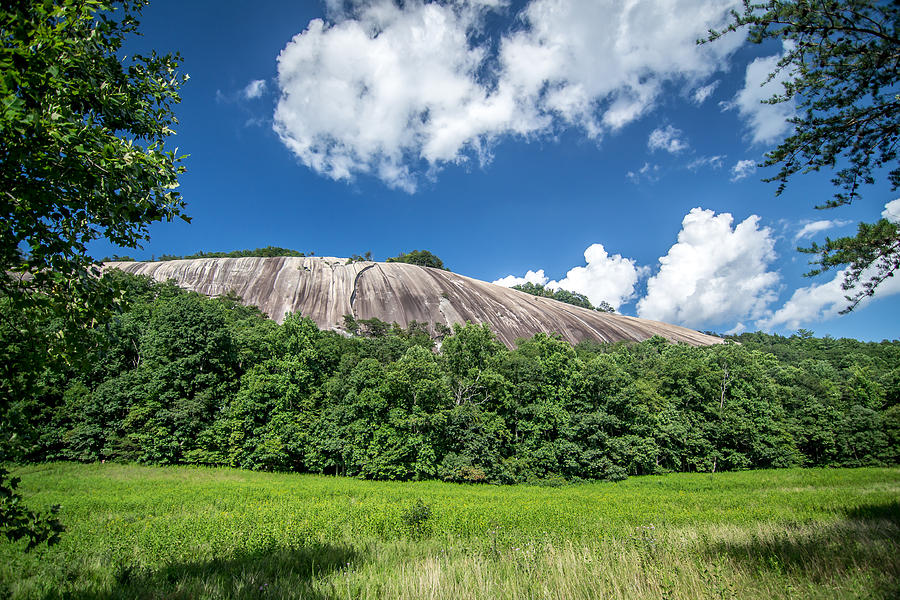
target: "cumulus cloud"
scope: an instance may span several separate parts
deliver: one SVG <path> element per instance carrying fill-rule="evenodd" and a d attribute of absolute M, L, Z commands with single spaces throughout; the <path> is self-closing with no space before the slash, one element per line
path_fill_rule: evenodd
<path fill-rule="evenodd" d="M 794 237 L 795 241 L 805 238 L 810 238 L 819 233 L 832 228 L 844 226 L 850 223 L 850 221 L 842 220 L 819 220 L 804 224 Z"/>
<path fill-rule="evenodd" d="M 900 224 L 900 197 L 886 204 L 884 210 L 881 214 L 881 216 L 891 222 Z"/>
<path fill-rule="evenodd" d="M 787 302 L 770 316 L 757 321 L 757 327 L 764 330 L 770 330 L 776 327 L 783 326 L 789 329 L 797 329 L 806 324 L 825 321 L 836 317 L 849 303 L 846 297 L 853 291 L 843 290 L 845 271 L 838 272 L 832 280 L 822 284 L 815 284 L 795 290 Z M 862 298 L 857 310 L 868 304 L 874 298 L 887 296 L 900 293 L 900 278 L 892 277 L 884 280 L 876 290 L 875 296 Z M 875 272 L 871 271 L 864 271 L 859 279 L 866 282 Z"/>
<path fill-rule="evenodd" d="M 635 260 L 616 254 L 610 256 L 602 244 L 594 243 L 584 251 L 585 266 L 575 267 L 568 271 L 565 277 L 559 281 L 548 282 L 548 287 L 576 292 L 586 295 L 595 306 L 605 301 L 618 310 L 620 305 L 632 299 L 635 294 L 635 287 L 640 277 L 645 274 L 647 269 L 636 265 Z"/>
<path fill-rule="evenodd" d="M 696 89 L 692 96 L 692 100 L 695 104 L 700 105 L 704 103 L 712 94 L 721 82 L 717 80 L 709 84 Z"/>
<path fill-rule="evenodd" d="M 727 10 L 737 3 L 711 0 L 686 0 L 675 4 L 666 0 L 640 0 L 629 2 L 614 0 L 533 0 L 521 14 L 527 28 L 503 38 L 500 56 L 502 66 L 501 85 L 512 86 L 526 103 L 582 127 L 591 135 L 597 135 L 604 129 L 618 129 L 646 113 L 654 104 L 665 80 L 699 81 L 719 68 L 741 41 L 723 39 L 727 45 L 717 49 L 715 44 L 699 46 L 694 41 L 703 35 L 712 23 L 728 21 Z"/>
<path fill-rule="evenodd" d="M 727 36 L 715 44 L 694 44 L 711 27 L 722 27 L 735 0 L 684 0 L 676 4 L 666 0 L 532 0 L 519 15 L 518 28 L 499 37 L 485 34 L 485 15 L 507 3 L 500 0 L 457 0 L 443 4 L 409 0 L 400 6 L 389 0 L 328 0 L 330 21 L 315 19 L 286 45 L 278 58 L 278 84 L 281 93 L 273 125 L 283 143 L 308 167 L 334 179 L 350 179 L 359 174 L 372 174 L 394 187 L 414 191 L 420 172 L 434 173 L 444 165 L 474 158 L 489 160 L 491 144 L 500 136 L 529 137 L 567 126 L 579 127 L 592 139 L 622 127 L 647 113 L 655 104 L 665 81 L 698 82 L 724 66 L 724 61 L 741 43 L 740 36 Z"/>
<path fill-rule="evenodd" d="M 716 215 L 713 211 L 694 208 L 684 218 L 677 242 L 660 261 L 660 270 L 648 280 L 646 296 L 637 303 L 637 312 L 640 317 L 697 327 L 728 323 L 741 319 L 760 317 L 769 303 L 775 299 L 775 289 L 780 275 L 768 269 L 775 258 L 773 234 L 769 228 L 759 227 L 759 216 L 752 215 L 732 228 L 733 216 L 727 213 Z"/>
<path fill-rule="evenodd" d="M 791 78 L 788 71 L 782 70 L 771 80 L 767 81 L 768 76 L 775 71 L 782 54 L 754 59 L 747 67 L 745 75 L 745 85 L 737 94 L 729 106 L 737 109 L 740 116 L 745 122 L 749 130 L 749 134 L 753 143 L 770 144 L 779 140 L 792 127 L 787 120 L 794 116 L 796 108 L 794 100 L 772 104 L 762 102 L 784 92 L 783 83 Z M 789 49 L 789 42 L 785 42 L 785 51 Z"/>
<path fill-rule="evenodd" d="M 752 174 L 756 169 L 756 163 L 752 160 L 740 160 L 732 167 L 731 172 L 732 174 L 731 181 L 735 182 L 745 178 Z"/>
<path fill-rule="evenodd" d="M 583 294 L 595 305 L 606 302 L 616 309 L 622 304 L 632 299 L 635 294 L 635 287 L 639 279 L 646 273 L 647 269 L 636 265 L 633 259 L 625 258 L 618 254 L 610 255 L 602 244 L 596 243 L 588 247 L 584 253 L 585 265 L 575 267 L 569 270 L 564 278 L 558 281 L 551 281 L 546 277 L 543 269 L 527 272 L 523 278 L 510 275 L 492 282 L 509 287 L 527 282 L 544 285 L 551 289 L 562 289 Z"/>
<path fill-rule="evenodd" d="M 549 279 L 545 274 L 543 268 L 536 271 L 528 270 L 523 278 L 511 275 L 493 281 L 493 283 L 499 285 L 510 288 L 517 285 L 522 285 L 526 283 L 545 285 L 548 283 Z"/>
<path fill-rule="evenodd" d="M 266 92 L 267 85 L 265 80 L 260 79 L 252 81 L 243 89 L 242 94 L 246 99 L 255 99 L 260 97 Z"/>
<path fill-rule="evenodd" d="M 467 36 L 477 23 L 476 13 L 449 6 L 411 2 L 403 9 L 386 0 L 361 7 L 351 18 L 331 24 L 315 19 L 283 49 L 278 59 L 278 82 L 282 94 L 276 109 L 274 126 L 283 143 L 309 168 L 335 179 L 350 179 L 357 173 L 372 173 L 391 186 L 413 192 L 416 184 L 409 164 L 423 159 L 431 163 L 460 160 L 460 153 L 466 145 L 478 146 L 481 136 L 497 130 L 515 130 L 518 126 L 509 98 L 490 98 L 475 77 L 485 58 L 483 49 L 470 47 Z M 535 128 L 533 123 L 521 125 L 525 131 Z"/>
<path fill-rule="evenodd" d="M 680 139 L 682 132 L 669 124 L 664 128 L 658 128 L 652 131 L 648 139 L 648 147 L 651 151 L 662 150 L 675 154 L 687 148 L 688 144 L 684 140 Z"/>

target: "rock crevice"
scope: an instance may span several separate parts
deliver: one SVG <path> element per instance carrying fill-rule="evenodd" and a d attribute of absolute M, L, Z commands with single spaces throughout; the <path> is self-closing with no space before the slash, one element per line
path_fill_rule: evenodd
<path fill-rule="evenodd" d="M 355 313 L 353 311 L 354 305 L 356 298 L 360 279 L 365 272 L 370 269 L 376 266 L 376 264 L 372 264 L 366 266 L 358 271 L 354 279 L 353 287 L 350 298 L 350 307 L 351 311 L 350 314 L 355 317 Z"/>

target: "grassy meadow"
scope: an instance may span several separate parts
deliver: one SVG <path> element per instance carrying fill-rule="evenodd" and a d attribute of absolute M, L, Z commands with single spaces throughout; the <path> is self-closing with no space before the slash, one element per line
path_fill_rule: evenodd
<path fill-rule="evenodd" d="M 62 504 L 61 519 L 68 529 L 59 545 L 24 554 L 21 545 L 0 542 L 0 597 L 97 599 L 130 598 L 385 598 L 623 598 L 900 598 L 900 469 L 800 469 L 711 474 L 676 474 L 558 487 L 464 485 L 434 482 L 375 482 L 344 478 L 189 467 L 149 467 L 132 465 L 53 463 L 16 468 L 22 493 L 33 508 Z"/>

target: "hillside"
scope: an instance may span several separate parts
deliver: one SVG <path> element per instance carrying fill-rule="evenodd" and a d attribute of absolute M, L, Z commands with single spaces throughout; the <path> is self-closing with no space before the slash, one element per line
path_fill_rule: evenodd
<path fill-rule="evenodd" d="M 674 342 L 702 345 L 721 343 L 721 339 L 678 326 L 642 319 L 593 311 L 444 271 L 402 263 L 356 262 L 348 264 L 346 259 L 330 257 L 249 257 L 196 259 L 159 262 L 110 262 L 104 266 L 146 276 L 159 281 L 173 279 L 179 286 L 210 296 L 234 292 L 247 304 L 255 305 L 280 323 L 286 312 L 298 312 L 313 319 L 321 329 L 343 329 L 343 315 L 349 314 L 360 320 L 375 318 L 406 327 L 410 322 L 454 324 L 468 321 L 488 324 L 503 343 L 512 348 L 516 339 L 531 336 L 538 332 L 557 333 L 572 344 L 585 340 L 603 342 L 640 341 L 658 334 Z"/>

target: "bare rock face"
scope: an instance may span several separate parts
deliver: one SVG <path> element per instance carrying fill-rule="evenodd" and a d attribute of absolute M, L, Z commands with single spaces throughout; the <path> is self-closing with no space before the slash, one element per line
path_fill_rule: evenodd
<path fill-rule="evenodd" d="M 164 281 L 171 279 L 179 286 L 209 296 L 234 292 L 247 304 L 255 305 L 280 323 L 287 312 L 298 312 L 313 319 L 321 329 L 343 330 L 343 315 L 350 314 L 358 320 L 376 318 L 405 327 L 413 320 L 426 324 L 487 323 L 502 342 L 512 348 L 516 339 L 530 337 L 539 332 L 557 333 L 572 344 L 585 340 L 612 342 L 624 340 L 640 341 L 658 334 L 671 341 L 699 345 L 722 343 L 721 339 L 678 326 L 642 319 L 593 311 L 440 270 L 401 263 L 356 262 L 348 264 L 346 259 L 327 257 L 260 257 L 195 259 L 158 262 L 112 262 L 104 266 Z"/>

